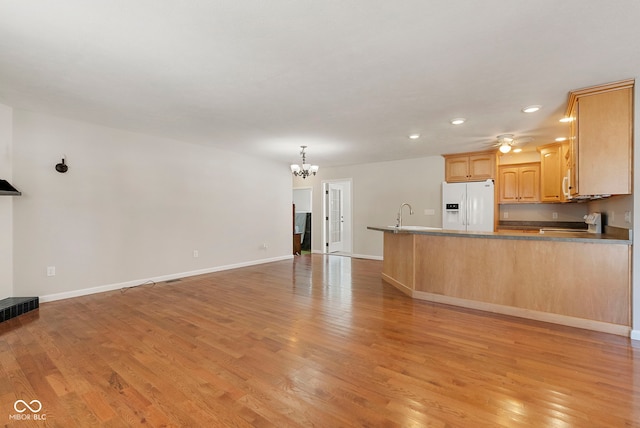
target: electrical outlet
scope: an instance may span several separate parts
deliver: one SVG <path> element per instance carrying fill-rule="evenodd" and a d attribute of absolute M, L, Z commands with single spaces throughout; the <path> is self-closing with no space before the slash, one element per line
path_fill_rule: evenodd
<path fill-rule="evenodd" d="M 268 249 L 268 245 L 267 243 L 263 243 L 261 247 L 261 248 L 265 250 Z"/>
<path fill-rule="evenodd" d="M 552 219 L 558 219 L 558 214 L 557 212 L 553 212 L 552 215 Z"/>
<path fill-rule="evenodd" d="M 508 219 L 509 217 L 509 213 L 506 211 L 503 212 L 503 217 L 504 219 Z"/>
<path fill-rule="evenodd" d="M 199 256 L 199 251 L 197 250 L 193 250 L 193 256 L 194 258 L 198 258 Z"/>
<path fill-rule="evenodd" d="M 56 274 L 56 270 L 55 266 L 48 266 L 47 269 L 47 276 L 55 276 Z"/>
<path fill-rule="evenodd" d="M 626 211 L 625 214 L 625 222 L 627 223 L 631 223 L 631 211 Z"/>
<path fill-rule="evenodd" d="M 435 215 L 435 210 L 433 209 L 425 209 L 424 211 L 424 215 Z"/>

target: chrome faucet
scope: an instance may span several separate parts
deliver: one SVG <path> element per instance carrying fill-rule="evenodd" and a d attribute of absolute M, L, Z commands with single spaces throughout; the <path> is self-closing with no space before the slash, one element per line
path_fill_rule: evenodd
<path fill-rule="evenodd" d="M 396 227 L 401 228 L 402 226 L 402 209 L 404 206 L 408 206 L 410 211 L 409 212 L 410 215 L 413 215 L 413 210 L 410 204 L 406 203 L 403 203 L 400 207 L 397 217 L 397 222 Z"/>

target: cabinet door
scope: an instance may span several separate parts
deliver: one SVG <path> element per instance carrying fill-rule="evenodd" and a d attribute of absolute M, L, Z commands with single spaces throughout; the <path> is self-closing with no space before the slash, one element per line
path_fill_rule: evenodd
<path fill-rule="evenodd" d="M 500 167 L 500 179 L 499 188 L 500 190 L 499 203 L 518 203 L 518 167 Z"/>
<path fill-rule="evenodd" d="M 469 172 L 470 180 L 482 180 L 491 179 L 495 177 L 495 155 L 491 154 L 483 154 L 481 155 L 471 155 L 468 162 L 469 168 Z"/>
<path fill-rule="evenodd" d="M 568 170 L 569 181 L 568 185 L 569 189 L 569 194 L 572 196 L 576 196 L 579 192 L 578 169 L 579 164 L 578 159 L 579 155 L 578 150 L 578 124 L 579 118 L 578 111 L 579 107 L 576 101 L 571 111 L 570 117 L 572 118 L 570 132 L 569 153 L 568 164 L 569 172 Z"/>
<path fill-rule="evenodd" d="M 565 202 L 568 201 L 567 194 L 566 196 L 565 191 L 571 192 L 567 186 L 569 186 L 569 182 L 571 173 L 571 154 L 570 143 L 566 142 L 561 145 L 561 175 L 562 179 L 561 184 L 561 202 Z"/>
<path fill-rule="evenodd" d="M 519 168 L 518 173 L 518 202 L 539 202 L 540 200 L 539 192 L 540 186 L 540 169 L 539 165 L 531 165 L 529 166 L 524 166 Z"/>
<path fill-rule="evenodd" d="M 462 156 L 460 157 L 449 157 L 445 159 L 445 172 L 446 170 L 445 179 L 446 182 L 465 182 L 469 180 L 469 160 L 468 156 Z"/>
<path fill-rule="evenodd" d="M 541 158 L 541 168 L 540 200 L 543 202 L 560 202 L 562 199 L 562 193 L 563 167 L 564 159 L 562 155 L 562 145 L 557 145 L 543 148 L 540 150 Z"/>
<path fill-rule="evenodd" d="M 624 194 L 631 194 L 632 88 L 626 88 L 582 97 L 578 99 L 578 165 L 580 185 L 579 193 L 583 195 Z"/>

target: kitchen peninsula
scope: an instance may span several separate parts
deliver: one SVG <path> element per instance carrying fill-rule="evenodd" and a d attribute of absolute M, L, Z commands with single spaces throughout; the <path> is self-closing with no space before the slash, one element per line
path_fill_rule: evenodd
<path fill-rule="evenodd" d="M 625 229 L 607 230 L 604 234 L 577 233 L 522 233 L 466 232 L 424 228 L 404 229 L 371 226 L 367 229 L 384 232 L 383 279 L 413 298 L 538 320 L 627 336 L 631 330 L 630 291 L 631 241 Z"/>

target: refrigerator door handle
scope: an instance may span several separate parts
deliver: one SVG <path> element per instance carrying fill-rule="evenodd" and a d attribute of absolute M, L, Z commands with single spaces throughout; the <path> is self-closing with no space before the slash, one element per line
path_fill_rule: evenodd
<path fill-rule="evenodd" d="M 466 226 L 466 194 L 463 194 L 461 200 L 460 214 L 461 218 L 461 222 L 462 226 Z"/>
<path fill-rule="evenodd" d="M 468 226 L 469 222 L 469 197 L 468 193 L 465 197 L 465 214 L 464 225 L 467 226 Z"/>
<path fill-rule="evenodd" d="M 467 224 L 466 222 L 467 227 L 467 229 L 470 224 L 471 220 L 471 197 L 468 193 L 467 196 L 467 205 L 466 203 L 467 214 L 466 218 Z"/>

